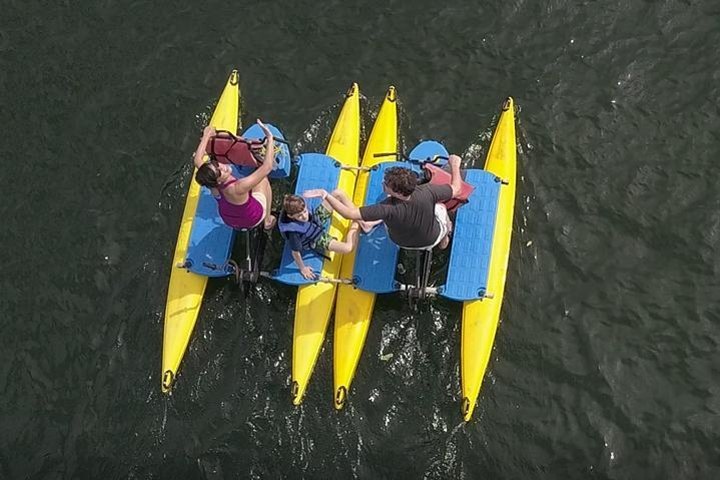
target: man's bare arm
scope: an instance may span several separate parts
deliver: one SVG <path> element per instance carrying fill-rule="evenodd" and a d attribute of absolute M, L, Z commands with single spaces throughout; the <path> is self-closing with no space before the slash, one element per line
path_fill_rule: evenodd
<path fill-rule="evenodd" d="M 451 168 L 451 185 L 453 197 L 457 196 L 461 193 L 462 189 L 462 179 L 460 169 L 461 158 L 456 155 L 450 155 L 448 162 Z"/>

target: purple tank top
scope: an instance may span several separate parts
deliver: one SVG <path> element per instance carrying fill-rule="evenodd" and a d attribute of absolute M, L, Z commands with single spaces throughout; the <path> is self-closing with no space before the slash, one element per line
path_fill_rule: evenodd
<path fill-rule="evenodd" d="M 236 229 L 251 228 L 257 225 L 262 221 L 264 210 L 263 206 L 257 199 L 252 196 L 252 191 L 248 192 L 248 200 L 243 204 L 239 205 L 231 203 L 224 197 L 222 191 L 237 181 L 236 178 L 224 184 L 217 187 L 220 192 L 220 197 L 215 199 L 218 201 L 219 213 L 225 224 Z"/>

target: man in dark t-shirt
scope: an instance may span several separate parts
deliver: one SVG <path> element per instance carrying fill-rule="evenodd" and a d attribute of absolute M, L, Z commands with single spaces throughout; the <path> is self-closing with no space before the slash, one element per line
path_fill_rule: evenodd
<path fill-rule="evenodd" d="M 380 220 L 384 221 L 387 227 L 390 238 L 399 246 L 413 248 L 420 248 L 433 246 L 441 240 L 440 233 L 447 234 L 447 215 L 440 203 L 451 199 L 453 193 L 450 185 L 439 185 L 425 184 L 416 187 L 407 200 L 403 200 L 393 196 L 389 196 L 378 204 L 358 208 L 362 219 L 369 222 Z M 414 176 L 414 173 L 401 167 L 395 167 Z"/>
<path fill-rule="evenodd" d="M 327 200 L 338 213 L 346 218 L 371 223 L 385 222 L 390 237 L 395 243 L 404 248 L 415 249 L 446 248 L 449 242 L 448 234 L 452 227 L 443 202 L 449 200 L 461 192 L 460 156 L 450 155 L 448 162 L 451 168 L 451 185 L 418 184 L 416 174 L 410 170 L 402 167 L 393 167 L 386 170 L 384 175 L 383 188 L 388 197 L 378 204 L 357 208 L 348 206 L 349 199 L 344 192 L 337 190 L 329 194 L 324 189 L 307 190 L 303 195 L 307 197 L 321 197 Z"/>

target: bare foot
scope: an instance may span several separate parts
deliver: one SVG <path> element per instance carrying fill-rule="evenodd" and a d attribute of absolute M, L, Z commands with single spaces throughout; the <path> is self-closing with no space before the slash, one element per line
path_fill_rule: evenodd
<path fill-rule="evenodd" d="M 266 217 L 264 224 L 264 228 L 267 232 L 268 231 L 272 230 L 275 225 L 277 218 L 273 215 L 271 214 Z"/>

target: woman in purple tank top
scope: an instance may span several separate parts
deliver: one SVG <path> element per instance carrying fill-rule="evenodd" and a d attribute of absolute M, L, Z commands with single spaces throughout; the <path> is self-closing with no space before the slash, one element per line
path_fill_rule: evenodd
<path fill-rule="evenodd" d="M 264 228 L 268 230 L 272 229 L 276 219 L 270 212 L 272 201 L 272 190 L 267 177 L 272 170 L 275 162 L 274 138 L 270 130 L 258 119 L 257 123 L 262 129 L 266 137 L 265 156 L 263 163 L 249 175 L 243 178 L 235 178 L 230 165 L 220 163 L 211 156 L 208 162 L 204 161 L 207 144 L 215 133 L 215 129 L 209 126 L 205 128 L 203 136 L 194 156 L 194 163 L 197 168 L 195 179 L 199 184 L 209 188 L 218 202 L 219 213 L 224 222 L 229 226 L 236 229 L 253 228 L 263 223 Z"/>

